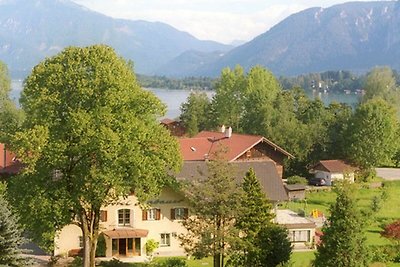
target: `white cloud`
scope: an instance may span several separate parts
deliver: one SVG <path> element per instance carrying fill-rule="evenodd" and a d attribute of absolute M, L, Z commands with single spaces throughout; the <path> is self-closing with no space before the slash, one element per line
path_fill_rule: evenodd
<path fill-rule="evenodd" d="M 243 0 L 157 0 L 73 0 L 77 3 L 85 6 L 89 8 L 113 17 L 135 20 L 159 21 L 164 22 L 180 30 L 186 31 L 200 39 L 204 39 L 215 40 L 221 42 L 228 43 L 234 40 L 249 40 L 264 32 L 283 19 L 291 14 L 312 6 L 329 6 L 335 3 L 344 2 L 344 0 L 332 0 L 326 1 L 314 0 Z"/>

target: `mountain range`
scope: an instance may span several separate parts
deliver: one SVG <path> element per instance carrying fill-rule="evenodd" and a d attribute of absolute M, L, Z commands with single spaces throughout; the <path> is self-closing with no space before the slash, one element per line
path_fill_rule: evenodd
<path fill-rule="evenodd" d="M 187 51 L 194 50 L 204 53 L 218 51 L 223 52 L 229 50 L 233 46 L 221 44 L 213 41 L 202 41 L 185 32 L 180 31 L 164 23 L 157 22 L 135 21 L 111 18 L 83 7 L 68 0 L 0 0 L 0 59 L 6 63 L 14 74 L 26 74 L 35 65 L 48 56 L 54 55 L 67 46 L 85 46 L 98 43 L 102 43 L 112 46 L 121 56 L 134 61 L 135 70 L 140 73 L 151 74 L 174 58 Z"/>
<path fill-rule="evenodd" d="M 362 2 L 351 2 L 326 8 L 311 8 L 292 15 L 282 21 L 267 31 L 248 42 L 235 47 L 211 41 L 198 40 L 188 33 L 180 31 L 164 23 L 115 19 L 85 8 L 69 0 L 0 0 L 0 59 L 8 65 L 14 77 L 27 75 L 31 68 L 46 57 L 56 54 L 68 45 L 85 46 L 98 43 L 104 43 L 113 47 L 121 56 L 134 61 L 135 71 L 142 74 L 153 74 L 179 77 L 188 76 L 218 76 L 222 68 L 239 64 L 246 69 L 258 64 L 266 67 L 277 75 L 295 75 L 304 73 L 343 69 L 358 72 L 365 72 L 377 65 L 387 65 L 400 70 L 400 2 L 394 1 Z"/>
<path fill-rule="evenodd" d="M 319 72 L 330 70 L 349 70 L 357 72 L 365 72 L 377 65 L 388 65 L 396 69 L 400 69 L 400 1 L 380 1 L 378 2 L 351 2 L 333 6 L 329 8 L 311 8 L 290 16 L 253 40 L 232 50 L 211 65 L 202 66 L 192 74 L 203 75 L 214 75 L 222 68 L 228 66 L 233 67 L 238 63 L 246 69 L 258 64 L 266 67 L 278 75 L 296 75 L 304 73 Z"/>

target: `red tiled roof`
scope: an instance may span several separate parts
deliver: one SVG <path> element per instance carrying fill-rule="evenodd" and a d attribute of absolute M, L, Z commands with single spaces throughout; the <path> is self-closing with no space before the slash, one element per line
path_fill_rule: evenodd
<path fill-rule="evenodd" d="M 258 135 L 249 135 L 232 133 L 231 137 L 226 137 L 225 133 L 219 132 L 202 131 L 192 138 L 185 138 L 179 139 L 181 149 L 181 153 L 185 161 L 202 161 L 208 158 L 212 158 L 216 152 L 223 151 L 227 153 L 224 156 L 227 161 L 234 161 L 242 155 L 248 150 L 261 142 L 265 142 L 278 150 L 282 153 L 289 157 L 293 157 L 292 155 L 270 141 L 263 137 Z"/>
<path fill-rule="evenodd" d="M 321 160 L 314 166 L 313 170 L 318 170 L 327 171 L 333 173 L 342 173 L 346 171 L 353 171 L 358 169 L 348 164 L 341 160 Z"/>

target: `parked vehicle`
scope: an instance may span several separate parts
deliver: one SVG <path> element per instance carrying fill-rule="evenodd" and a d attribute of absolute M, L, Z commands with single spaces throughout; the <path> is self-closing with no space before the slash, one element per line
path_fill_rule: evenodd
<path fill-rule="evenodd" d="M 313 177 L 309 179 L 309 183 L 310 185 L 319 186 L 325 186 L 326 184 L 326 180 L 323 178 L 319 178 Z"/>

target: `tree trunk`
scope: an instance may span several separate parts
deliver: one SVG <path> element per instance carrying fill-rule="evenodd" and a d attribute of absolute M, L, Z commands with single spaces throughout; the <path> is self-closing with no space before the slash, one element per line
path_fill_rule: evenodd
<path fill-rule="evenodd" d="M 222 256 L 218 253 L 216 253 L 213 257 L 214 267 L 221 267 L 220 264 L 220 256 Z"/>
<path fill-rule="evenodd" d="M 83 213 L 81 219 L 81 228 L 83 235 L 84 244 L 83 263 L 83 267 L 95 267 L 95 255 L 97 244 L 98 237 L 99 233 L 99 219 L 98 221 L 99 212 L 92 211 L 88 213 L 91 215 L 87 217 L 91 218 L 89 220 Z"/>

